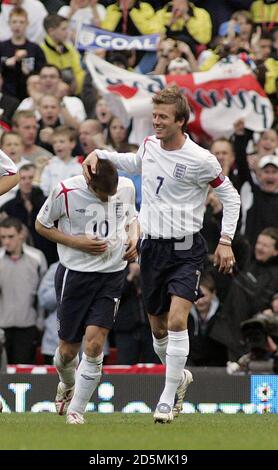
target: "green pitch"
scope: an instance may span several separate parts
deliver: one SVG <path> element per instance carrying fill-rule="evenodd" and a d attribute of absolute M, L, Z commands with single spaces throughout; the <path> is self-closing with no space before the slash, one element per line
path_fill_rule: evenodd
<path fill-rule="evenodd" d="M 204 414 L 186 415 L 181 416 L 171 424 L 153 424 L 151 414 L 98 414 L 90 413 L 86 415 L 87 424 L 81 425 L 67 425 L 64 418 L 53 414 L 37 413 L 14 414 L 1 413 L 0 418 L 0 449 L 54 449 L 129 450 L 161 450 L 169 449 L 173 450 L 210 449 L 278 449 L 278 415 L 227 415 L 223 414 L 215 415 Z"/>

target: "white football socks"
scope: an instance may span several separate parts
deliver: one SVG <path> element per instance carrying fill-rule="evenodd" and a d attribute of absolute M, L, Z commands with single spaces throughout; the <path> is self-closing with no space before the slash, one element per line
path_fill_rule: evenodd
<path fill-rule="evenodd" d="M 90 357 L 83 353 L 81 361 L 76 374 L 76 381 L 74 394 L 68 409 L 67 413 L 72 412 L 77 412 L 81 414 L 85 412 L 87 405 L 93 393 L 97 387 L 100 381 L 102 373 L 103 354 L 100 355 L 94 358 Z"/>
<path fill-rule="evenodd" d="M 174 404 L 175 394 L 180 382 L 189 352 L 189 344 L 188 329 L 183 331 L 176 332 L 172 331 L 168 331 L 168 342 L 166 354 L 166 377 L 165 386 L 159 401 L 159 403 L 166 403 L 172 408 Z"/>
<path fill-rule="evenodd" d="M 155 352 L 161 361 L 161 362 L 164 366 L 166 363 L 166 353 L 168 341 L 168 335 L 163 338 L 157 339 L 152 333 L 153 341 L 153 347 Z"/>
<path fill-rule="evenodd" d="M 75 375 L 76 369 L 78 366 L 79 360 L 79 356 L 77 355 L 73 360 L 66 364 L 64 362 L 60 353 L 59 348 L 58 346 L 55 352 L 53 363 L 55 366 L 57 370 L 59 376 L 60 382 L 61 382 L 65 385 L 66 389 L 71 388 L 75 383 Z"/>

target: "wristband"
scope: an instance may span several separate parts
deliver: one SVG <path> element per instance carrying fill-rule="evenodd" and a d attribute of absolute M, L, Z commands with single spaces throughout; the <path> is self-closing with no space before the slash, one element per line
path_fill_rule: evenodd
<path fill-rule="evenodd" d="M 220 238 L 219 243 L 220 244 L 228 246 L 231 246 L 232 244 L 232 242 L 224 238 Z"/>

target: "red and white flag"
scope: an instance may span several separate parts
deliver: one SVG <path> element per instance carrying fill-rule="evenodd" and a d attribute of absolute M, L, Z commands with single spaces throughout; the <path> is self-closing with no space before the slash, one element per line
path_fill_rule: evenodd
<path fill-rule="evenodd" d="M 250 69 L 242 60 L 235 57 L 228 60 L 219 61 L 210 71 L 175 76 L 169 75 L 143 75 L 121 69 L 101 59 L 92 53 L 87 53 L 86 63 L 97 88 L 108 101 L 113 113 L 117 115 L 126 123 L 133 117 L 136 135 L 134 142 L 141 143 L 143 137 L 153 132 L 151 124 L 152 100 L 153 94 L 170 84 L 174 83 L 184 90 L 189 102 L 192 113 L 188 128 L 197 140 L 204 136 L 214 138 L 232 136 L 234 122 L 241 118 L 245 120 L 245 127 L 258 132 L 271 127 L 273 120 L 273 111 L 271 103 Z"/>

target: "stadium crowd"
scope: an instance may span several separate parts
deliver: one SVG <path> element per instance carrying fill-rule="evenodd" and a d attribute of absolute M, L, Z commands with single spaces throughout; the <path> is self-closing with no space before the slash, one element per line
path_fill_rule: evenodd
<path fill-rule="evenodd" d="M 199 143 L 216 155 L 225 176 L 229 176 L 241 197 L 241 216 L 233 243 L 236 263 L 232 276 L 219 273 L 213 264 L 213 256 L 219 237 L 223 208 L 212 187 L 209 192 L 202 232 L 208 244 L 207 265 L 199 283 L 204 296 L 193 305 L 189 320 L 190 354 L 187 364 L 193 366 L 226 366 L 228 361 L 237 361 L 243 354 L 250 353 L 249 345 L 242 333 L 242 324 L 260 312 L 278 320 L 277 296 L 278 290 L 278 0 L 223 0 L 219 2 L 208 0 L 139 1 L 135 0 L 104 1 L 90 0 L 2 0 L 0 16 L 0 147 L 17 166 L 20 177 L 18 186 L 0 197 L 0 355 L 6 353 L 8 363 L 51 363 L 58 344 L 54 279 L 58 259 L 56 245 L 38 234 L 35 229 L 36 218 L 45 200 L 60 181 L 82 173 L 82 161 L 92 150 L 101 149 L 123 152 L 136 152 L 139 143 L 132 140 L 134 122 L 130 121 L 128 128 L 99 92 L 93 76 L 86 66 L 83 53 L 75 47 L 80 23 L 92 25 L 115 33 L 136 36 L 159 33 L 161 37 L 156 52 L 95 50 L 95 54 L 122 69 L 151 75 L 168 74 L 173 76 L 210 70 L 219 60 L 228 61 L 235 57 L 244 62 L 263 88 L 273 107 L 274 119 L 272 125 L 259 133 L 245 127 L 244 115 L 233 123 L 234 131 L 230 137 L 207 138 Z M 160 362 L 153 349 L 151 333 L 141 294 L 139 263 L 128 264 L 121 304 L 106 349 L 106 363 L 133 364 L 140 362 Z M 269 359 L 278 351 L 274 336 L 266 332 L 264 359 Z M 141 210 L 141 176 L 130 176 L 136 188 L 136 210 Z"/>

